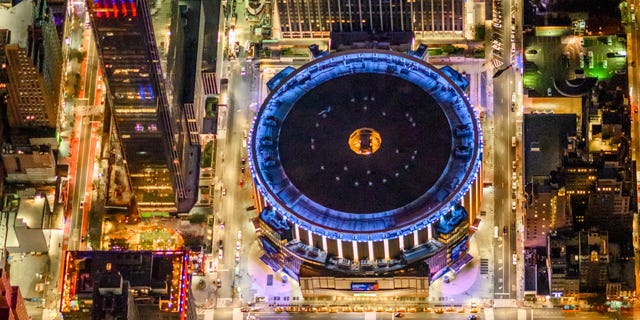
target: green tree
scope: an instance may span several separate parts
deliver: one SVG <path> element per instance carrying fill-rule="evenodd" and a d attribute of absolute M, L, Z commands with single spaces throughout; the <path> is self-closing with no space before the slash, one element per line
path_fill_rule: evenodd
<path fill-rule="evenodd" d="M 480 41 L 484 40 L 486 32 L 486 29 L 484 25 L 480 24 L 474 26 L 474 30 L 475 38 L 473 39 Z"/>
<path fill-rule="evenodd" d="M 205 146 L 204 150 L 201 156 L 201 168 L 207 168 L 212 166 L 212 160 L 213 141 L 209 141 Z"/>
<path fill-rule="evenodd" d="M 71 49 L 69 52 L 69 58 L 77 60 L 78 63 L 82 63 L 82 61 L 86 58 L 87 54 L 86 51 L 82 51 L 75 49 Z"/>
<path fill-rule="evenodd" d="M 207 216 L 203 214 L 194 214 L 189 217 L 189 222 L 192 224 L 198 224 L 205 223 L 207 220 Z"/>
<path fill-rule="evenodd" d="M 441 47 L 442 52 L 448 55 L 449 54 L 454 53 L 456 51 L 456 47 L 452 46 L 454 45 L 446 44 Z"/>
<path fill-rule="evenodd" d="M 189 233 L 183 235 L 184 243 L 185 248 L 190 248 L 199 247 L 203 246 L 203 237 L 195 236 L 197 235 Z"/>

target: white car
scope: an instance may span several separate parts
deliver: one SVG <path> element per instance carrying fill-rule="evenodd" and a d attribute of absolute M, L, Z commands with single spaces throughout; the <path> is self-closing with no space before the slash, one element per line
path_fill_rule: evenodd
<path fill-rule="evenodd" d="M 247 68 L 243 67 L 241 69 L 241 76 L 245 76 L 246 74 L 246 69 Z"/>
<path fill-rule="evenodd" d="M 240 230 L 238 230 L 237 236 L 238 240 L 242 239 L 242 231 Z"/>
<path fill-rule="evenodd" d="M 239 250 L 240 250 L 241 246 L 241 242 L 239 239 L 236 244 L 236 249 Z"/>
<path fill-rule="evenodd" d="M 209 271 L 210 274 L 215 273 L 217 270 L 217 264 L 216 264 L 214 259 L 212 259 L 208 261 Z"/>
<path fill-rule="evenodd" d="M 516 205 L 516 200 L 513 200 L 512 203 L 512 210 L 515 211 L 516 209 L 517 203 Z"/>
<path fill-rule="evenodd" d="M 240 259 L 240 252 L 238 251 L 236 251 L 235 258 L 235 259 L 237 263 Z"/>
<path fill-rule="evenodd" d="M 220 248 L 218 254 L 220 255 L 218 256 L 221 261 L 223 258 L 223 250 L 224 249 Z"/>

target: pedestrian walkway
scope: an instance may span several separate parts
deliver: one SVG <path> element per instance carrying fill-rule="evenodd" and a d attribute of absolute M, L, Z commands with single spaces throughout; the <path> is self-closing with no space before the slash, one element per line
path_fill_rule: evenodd
<path fill-rule="evenodd" d="M 481 274 L 481 259 L 486 258 L 492 253 L 485 248 L 489 246 L 482 246 L 483 241 L 475 235 L 471 240 L 469 254 L 475 258 L 471 261 L 456 274 L 450 272 L 432 282 L 430 286 L 429 303 L 435 306 L 452 306 L 469 307 L 474 303 L 478 305 L 490 306 L 492 291 L 492 277 L 488 274 Z M 486 229 L 479 232 L 487 232 L 490 226 L 481 224 L 480 229 Z"/>
<path fill-rule="evenodd" d="M 247 274 L 243 275 L 240 281 L 240 285 L 243 295 L 243 303 L 247 304 L 258 300 L 262 300 L 269 305 L 283 305 L 296 304 L 302 301 L 302 294 L 298 283 L 294 280 L 287 276 L 283 279 L 283 274 L 274 271 L 258 259 L 248 259 Z M 262 254 L 261 249 L 256 245 L 250 247 L 249 257 L 260 257 Z"/>

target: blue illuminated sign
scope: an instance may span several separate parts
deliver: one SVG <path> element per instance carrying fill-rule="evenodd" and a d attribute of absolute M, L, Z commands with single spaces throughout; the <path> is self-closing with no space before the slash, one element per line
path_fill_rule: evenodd
<path fill-rule="evenodd" d="M 351 283 L 351 291 L 377 291 L 379 290 L 378 285 L 377 283 Z"/>

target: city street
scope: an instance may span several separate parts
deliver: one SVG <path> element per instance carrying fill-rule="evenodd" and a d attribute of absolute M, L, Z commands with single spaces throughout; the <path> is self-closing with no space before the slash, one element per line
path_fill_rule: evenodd
<path fill-rule="evenodd" d="M 220 279 L 221 287 L 216 290 L 217 307 L 239 306 L 242 300 L 250 302 L 250 297 L 245 297 L 240 289 L 241 276 L 247 274 L 248 259 L 258 258 L 247 254 L 256 239 L 253 226 L 250 221 L 254 216 L 252 193 L 252 181 L 247 160 L 247 140 L 253 115 L 249 107 L 252 103 L 257 103 L 252 93 L 255 89 L 258 71 L 244 59 L 244 48 L 240 48 L 240 57 L 233 61 L 225 61 L 226 66 L 229 91 L 221 93 L 227 98 L 227 109 L 219 110 L 221 115 L 225 113 L 224 122 L 220 124 L 217 137 L 216 179 L 221 185 L 215 188 L 213 194 L 215 218 L 212 242 L 213 254 L 217 259 L 217 274 L 207 278 L 210 282 Z M 243 43 L 251 38 L 244 18 L 244 6 L 237 9 L 236 41 Z M 223 250 L 219 250 L 219 244 L 223 245 Z M 222 251 L 222 260 L 218 255 Z"/>
<path fill-rule="evenodd" d="M 494 285 L 496 299 L 515 299 L 517 279 L 512 254 L 517 253 L 516 240 L 516 210 L 512 210 L 512 201 L 517 201 L 519 187 L 518 182 L 512 180 L 513 161 L 516 161 L 516 171 L 519 166 L 519 162 L 516 158 L 517 142 L 516 147 L 512 147 L 512 139 L 517 138 L 515 130 L 515 113 L 510 111 L 511 96 L 515 89 L 513 84 L 513 80 L 509 78 L 509 73 L 505 72 L 502 76 L 494 80 L 494 106 L 493 113 L 495 129 L 494 144 L 494 186 L 495 190 L 494 205 L 494 219 L 498 234 L 494 241 L 495 254 L 494 267 L 495 276 Z"/>
<path fill-rule="evenodd" d="M 522 246 L 517 244 L 522 238 L 519 232 L 519 225 L 517 221 L 518 213 L 521 209 L 520 198 L 521 191 L 520 174 L 522 170 L 519 154 L 521 135 L 516 124 L 521 121 L 522 90 L 516 90 L 521 82 L 520 67 L 517 62 L 521 53 L 522 40 L 521 27 L 522 14 L 518 10 L 517 2 L 509 0 L 504 0 L 501 7 L 502 17 L 501 21 L 503 28 L 499 31 L 503 49 L 501 59 L 506 62 L 503 67 L 513 65 L 493 80 L 493 108 L 492 112 L 494 127 L 493 146 L 494 201 L 493 205 L 496 237 L 493 244 L 496 249 L 493 262 L 495 299 L 522 299 L 522 287 L 519 282 L 517 269 L 522 266 Z"/>
<path fill-rule="evenodd" d="M 101 92 L 102 88 L 99 78 L 98 57 L 96 48 L 93 42 L 93 35 L 90 29 L 82 29 L 81 34 L 76 28 L 73 33 L 82 35 L 80 39 L 76 34 L 72 39 L 71 44 L 74 49 L 87 50 L 87 57 L 81 62 L 80 81 L 77 99 L 67 99 L 66 103 L 72 105 L 72 116 L 68 119 L 73 119 L 73 133 L 71 137 L 71 159 L 70 176 L 72 180 L 70 184 L 71 200 L 71 217 L 67 222 L 71 224 L 68 243 L 65 247 L 74 250 L 86 248 L 86 235 L 88 228 L 88 215 L 91 206 L 93 185 L 93 172 L 97 145 L 100 133 L 98 129 L 102 118 L 93 118 L 102 114 Z M 73 46 L 77 41 L 81 42 L 79 47 Z"/>

